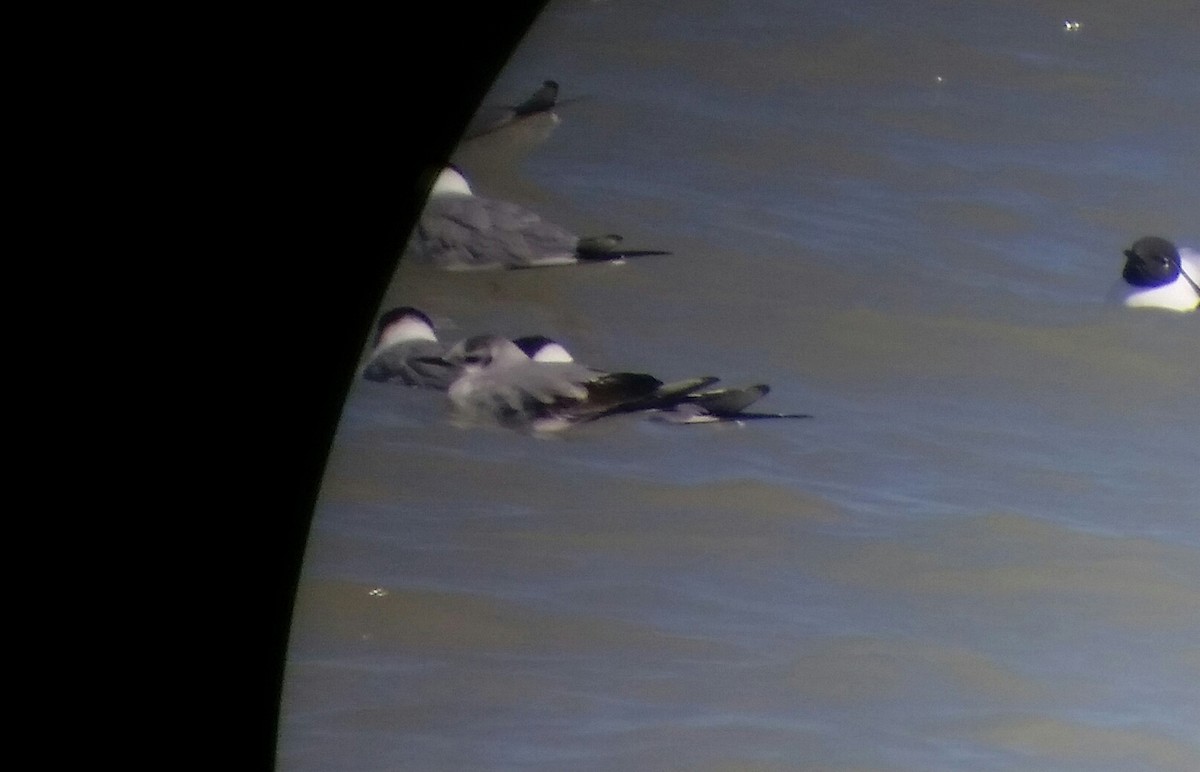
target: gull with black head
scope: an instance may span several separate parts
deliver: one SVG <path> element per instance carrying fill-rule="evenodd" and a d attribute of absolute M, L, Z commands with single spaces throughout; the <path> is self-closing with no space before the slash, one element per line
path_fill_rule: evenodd
<path fill-rule="evenodd" d="M 1127 307 L 1153 307 L 1183 312 L 1194 311 L 1200 306 L 1200 252 L 1186 248 L 1178 248 L 1169 240 L 1154 236 L 1139 238 L 1129 249 L 1124 251 L 1125 261 L 1120 280 L 1110 295 Z"/>

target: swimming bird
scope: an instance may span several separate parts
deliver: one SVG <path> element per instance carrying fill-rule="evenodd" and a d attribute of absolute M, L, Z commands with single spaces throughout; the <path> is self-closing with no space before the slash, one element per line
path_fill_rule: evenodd
<path fill-rule="evenodd" d="M 471 422 L 496 422 L 513 428 L 527 428 L 537 431 L 555 431 L 611 414 L 621 405 L 648 397 L 663 385 L 659 379 L 644 373 L 602 371 L 573 362 L 534 361 L 511 340 L 497 335 L 480 335 L 463 340 L 446 352 L 444 359 L 460 371 L 448 390 L 449 399 L 457 416 Z"/>
<path fill-rule="evenodd" d="M 447 270 L 518 268 L 576 264 L 582 262 L 616 262 L 628 257 L 670 254 L 659 250 L 627 250 L 620 246 L 621 236 L 614 234 L 581 238 L 520 205 L 473 194 L 468 182 L 458 169 L 450 165 L 441 171 L 432 188 L 409 244 L 409 253 L 416 259 Z"/>
<path fill-rule="evenodd" d="M 559 84 L 553 80 L 545 80 L 540 88 L 524 101 L 512 108 L 512 112 L 518 117 L 524 117 L 539 112 L 552 110 L 556 106 L 559 89 Z"/>
<path fill-rule="evenodd" d="M 712 389 L 708 388 L 717 382 L 717 378 L 705 377 L 661 385 L 652 393 L 638 400 L 629 401 L 609 409 L 606 414 L 636 412 L 650 412 L 655 419 L 669 423 L 683 424 L 727 422 L 773 418 L 811 418 L 809 414 L 751 412 L 745 409 L 770 392 L 769 386 L 762 384 L 739 388 L 725 387 Z M 557 341 L 542 335 L 520 337 L 514 341 L 528 357 L 536 361 L 573 361 L 571 354 Z"/>
<path fill-rule="evenodd" d="M 581 97 L 559 100 L 559 83 L 554 80 L 545 80 L 540 87 L 527 98 L 518 104 L 510 106 L 490 106 L 481 107 L 472 118 L 463 134 L 464 142 L 495 132 L 519 120 L 540 115 L 549 115 L 555 124 L 559 120 L 554 113 L 555 108 L 578 100 Z"/>
<path fill-rule="evenodd" d="M 446 390 L 457 374 L 457 369 L 441 357 L 447 349 L 437 338 L 432 321 L 425 313 L 412 307 L 405 306 L 391 309 L 378 319 L 374 349 L 362 373 L 367 380 Z"/>
<path fill-rule="evenodd" d="M 1200 305 L 1200 252 L 1185 248 L 1180 249 L 1164 238 L 1149 236 L 1138 239 L 1124 254 L 1126 259 L 1121 279 L 1113 289 L 1112 297 L 1129 307 L 1155 307 L 1184 312 L 1196 310 Z"/>
<path fill-rule="evenodd" d="M 519 104 L 512 106 L 481 107 L 472 118 L 463 135 L 463 140 L 468 141 L 496 131 L 520 119 L 541 113 L 551 113 L 557 102 L 559 84 L 553 80 L 546 80 L 533 94 Z"/>

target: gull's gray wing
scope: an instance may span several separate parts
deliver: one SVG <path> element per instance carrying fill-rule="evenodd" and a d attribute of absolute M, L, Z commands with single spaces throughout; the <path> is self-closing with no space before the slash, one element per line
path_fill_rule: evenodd
<path fill-rule="evenodd" d="M 682 402 L 690 400 L 694 393 L 719 381 L 717 377 L 708 376 L 685 379 L 668 383 L 661 383 L 650 392 L 637 399 L 623 400 L 609 406 L 600 414 L 593 417 L 618 413 L 641 412 L 659 410 L 668 410 Z"/>
<path fill-rule="evenodd" d="M 576 262 L 575 249 L 578 238 L 564 228 L 543 220 L 535 213 L 516 204 L 478 196 L 437 196 L 429 200 L 418 222 L 414 238 L 417 257 L 448 270 L 532 267 Z"/>
<path fill-rule="evenodd" d="M 363 369 L 363 377 L 370 380 L 446 390 L 459 369 L 442 359 L 446 349 L 441 343 L 427 340 L 414 340 L 396 344 L 374 354 Z"/>
<path fill-rule="evenodd" d="M 627 401 L 643 399 L 661 385 L 661 381 L 649 375 L 637 373 L 606 373 L 575 363 L 544 363 L 531 361 L 479 373 L 466 384 L 456 384 L 450 395 L 458 407 L 479 415 L 489 415 L 508 424 L 529 424 L 546 419 L 559 419 L 569 422 L 586 420 L 611 412 L 613 407 Z"/>
<path fill-rule="evenodd" d="M 739 413 L 769 392 L 769 387 L 763 384 L 742 388 L 726 388 L 694 394 L 690 400 L 710 413 L 719 414 L 726 414 Z"/>

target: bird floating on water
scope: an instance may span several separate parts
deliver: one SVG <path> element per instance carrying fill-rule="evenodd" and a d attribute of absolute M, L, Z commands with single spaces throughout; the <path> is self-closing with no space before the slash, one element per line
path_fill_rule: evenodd
<path fill-rule="evenodd" d="M 447 270 L 511 269 L 607 262 L 620 264 L 625 258 L 671 254 L 662 250 L 633 250 L 622 247 L 622 237 L 616 234 L 580 237 L 560 226 L 543 220 L 538 214 L 517 204 L 473 194 L 469 183 L 457 168 L 449 165 L 440 172 L 432 188 L 409 244 L 407 252 L 414 259 Z"/>
<path fill-rule="evenodd" d="M 457 375 L 456 370 L 441 358 L 447 349 L 437 338 L 432 321 L 424 312 L 410 306 L 402 306 L 390 310 L 381 315 L 377 323 L 374 348 L 361 373 L 367 380 L 446 390 Z"/>
<path fill-rule="evenodd" d="M 1129 307 L 1154 307 L 1183 312 L 1194 311 L 1200 306 L 1200 252 L 1186 248 L 1178 248 L 1169 240 L 1154 236 L 1139 238 L 1124 252 L 1125 262 L 1120 279 L 1112 290 L 1111 297 Z"/>
<path fill-rule="evenodd" d="M 648 412 L 657 420 L 677 424 L 689 424 L 723 422 L 738 422 L 747 420 L 812 418 L 809 414 L 747 411 L 748 407 L 771 391 L 765 383 L 744 387 L 709 388 L 719 379 L 708 377 L 665 384 L 653 393 L 638 400 L 631 400 L 611 409 L 608 414 L 619 412 Z M 543 335 L 533 335 L 516 339 L 514 343 L 534 361 L 560 362 L 574 362 L 573 358 L 566 348 L 556 341 Z"/>
<path fill-rule="evenodd" d="M 443 357 L 459 374 L 447 391 L 456 417 L 466 423 L 493 423 L 540 432 L 556 431 L 620 412 L 623 406 L 649 398 L 664 385 L 659 379 L 644 373 L 602 371 L 573 362 L 533 360 L 511 340 L 497 335 L 478 335 L 456 343 Z"/>
<path fill-rule="evenodd" d="M 554 112 L 557 107 L 576 101 L 581 97 L 559 100 L 559 82 L 547 78 L 540 87 L 524 100 L 516 105 L 488 106 L 481 107 L 472 118 L 463 135 L 463 141 L 467 142 L 498 131 L 525 118 L 547 115 L 557 124 L 558 117 Z"/>

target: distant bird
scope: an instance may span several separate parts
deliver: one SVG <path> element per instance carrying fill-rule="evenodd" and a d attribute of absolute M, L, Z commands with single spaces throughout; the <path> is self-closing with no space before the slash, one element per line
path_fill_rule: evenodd
<path fill-rule="evenodd" d="M 641 399 L 625 402 L 608 410 L 606 414 L 637 412 L 651 412 L 655 419 L 669 423 L 682 424 L 729 422 L 774 418 L 811 418 L 809 414 L 749 412 L 745 409 L 771 391 L 767 385 L 761 384 L 740 388 L 725 387 L 709 389 L 719 379 L 706 377 L 665 384 Z M 528 357 L 536 361 L 574 362 L 570 353 L 557 341 L 542 335 L 521 337 L 514 341 Z"/>
<path fill-rule="evenodd" d="M 558 103 L 559 84 L 553 80 L 546 80 L 539 89 L 522 102 L 514 106 L 486 107 L 481 108 L 472 119 L 464 133 L 463 140 L 467 141 L 496 131 L 517 120 L 541 113 L 550 113 Z"/>
<path fill-rule="evenodd" d="M 545 80 L 540 88 L 524 101 L 511 109 L 519 117 L 524 117 L 534 113 L 552 110 L 556 106 L 559 89 L 559 84 L 553 80 Z"/>
<path fill-rule="evenodd" d="M 1164 238 L 1150 236 L 1138 239 L 1124 254 L 1126 259 L 1120 280 L 1111 292 L 1111 297 L 1129 307 L 1155 307 L 1184 312 L 1197 310 L 1200 304 L 1200 252 L 1185 248 L 1180 249 Z"/>
<path fill-rule="evenodd" d="M 572 362 L 534 361 L 511 340 L 495 335 L 480 335 L 463 340 L 450 349 L 443 358 L 460 372 L 447 391 L 457 416 L 472 422 L 494 422 L 514 428 L 527 428 L 536 431 L 557 431 L 616 412 L 621 405 L 647 398 L 663 385 L 659 379 L 643 373 L 601 371 Z"/>
<path fill-rule="evenodd" d="M 541 116 L 549 116 L 551 127 L 560 120 L 554 110 L 585 98 L 578 96 L 559 100 L 559 83 L 554 80 L 545 80 L 539 88 L 523 101 L 516 105 L 482 106 L 473 116 L 463 134 L 462 141 L 467 142 L 498 131 L 523 119 Z"/>
<path fill-rule="evenodd" d="M 457 374 L 457 370 L 448 362 L 441 358 L 447 348 L 437 339 L 432 322 L 427 315 L 415 308 L 405 306 L 392 309 L 382 315 L 378 321 L 374 349 L 361 374 L 367 380 L 446 390 Z"/>
<path fill-rule="evenodd" d="M 621 236 L 614 234 L 581 238 L 561 227 L 543 220 L 535 213 L 517 204 L 474 195 L 465 177 L 452 165 L 441 171 L 432 188 L 409 245 L 409 252 L 415 260 L 429 263 L 446 270 L 510 269 L 577 264 L 581 262 L 616 262 L 628 257 L 670 254 L 660 250 L 627 250 L 620 246 Z"/>

